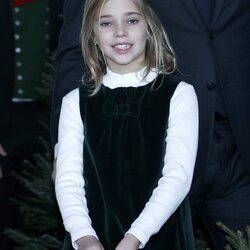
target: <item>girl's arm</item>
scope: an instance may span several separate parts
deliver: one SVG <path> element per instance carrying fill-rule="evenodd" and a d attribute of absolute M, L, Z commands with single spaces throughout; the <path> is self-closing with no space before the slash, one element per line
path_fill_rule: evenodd
<path fill-rule="evenodd" d="M 64 225 L 66 230 L 70 233 L 73 247 L 78 250 L 78 247 L 76 241 L 82 237 L 89 235 L 89 236 L 93 236 L 98 240 L 97 236 L 91 225 L 91 220 L 88 214 L 88 212 L 85 195 L 83 173 L 83 142 L 84 138 L 83 131 L 84 130 L 82 121 L 80 116 L 79 103 L 79 90 L 75 89 L 63 98 L 59 122 L 58 147 L 57 169 L 56 173 L 55 186 L 56 196 L 60 211 L 62 215 Z"/>
<path fill-rule="evenodd" d="M 190 190 L 194 167 L 196 158 L 198 142 L 198 104 L 195 92 L 192 86 L 182 81 L 178 86 L 174 94 L 171 99 L 169 119 L 166 142 L 166 152 L 164 160 L 164 166 L 162 172 L 162 176 L 159 180 L 158 185 L 153 191 L 152 195 L 139 216 L 133 223 L 127 233 L 135 236 L 141 243 L 140 247 L 142 249 L 152 235 L 157 233 L 163 225 L 175 211 L 184 199 Z"/>

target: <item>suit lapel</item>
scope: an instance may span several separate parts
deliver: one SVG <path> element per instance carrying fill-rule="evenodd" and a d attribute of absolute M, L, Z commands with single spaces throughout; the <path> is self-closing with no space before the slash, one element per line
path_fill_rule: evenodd
<path fill-rule="evenodd" d="M 225 0 L 215 0 L 215 4 L 213 14 L 211 25 L 212 26 L 214 25 L 217 20 L 217 19 L 219 16 L 222 10 L 224 3 Z"/>
<path fill-rule="evenodd" d="M 200 14 L 199 11 L 196 6 L 194 0 L 179 0 L 188 11 L 192 17 L 200 26 L 204 28 L 204 25 L 207 29 L 208 28 L 213 25 L 214 25 L 221 12 L 225 0 L 215 0 L 213 12 L 212 11 L 213 15 L 211 21 L 211 25 L 208 26 Z M 210 0 L 206 0 L 208 1 Z"/>
<path fill-rule="evenodd" d="M 198 11 L 198 10 L 194 2 L 194 0 L 180 0 L 180 1 L 187 10 L 192 18 L 202 27 L 204 28 L 205 23 L 200 14 Z"/>

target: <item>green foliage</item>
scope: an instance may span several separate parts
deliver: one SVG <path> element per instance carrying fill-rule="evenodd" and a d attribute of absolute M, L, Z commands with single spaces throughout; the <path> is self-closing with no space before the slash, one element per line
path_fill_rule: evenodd
<path fill-rule="evenodd" d="M 225 247 L 226 250 L 250 250 L 250 226 L 247 226 L 245 230 L 245 232 L 239 231 L 235 232 L 230 229 L 226 226 L 220 222 L 217 222 L 217 226 L 222 230 L 226 233 L 225 234 L 226 240 L 228 243 Z"/>
<path fill-rule="evenodd" d="M 14 173 L 15 176 L 23 186 L 25 190 L 20 193 L 19 195 L 12 199 L 19 208 L 20 213 L 22 230 L 14 230 L 8 229 L 6 232 L 9 238 L 13 240 L 16 244 L 15 250 L 29 250 L 34 249 L 38 250 L 61 249 L 62 245 L 61 241 L 63 234 L 63 229 L 54 193 L 54 186 L 51 177 L 51 164 L 52 160 L 50 154 L 47 153 L 43 154 L 34 155 L 34 162 L 29 161 L 25 161 L 23 165 L 23 170 L 20 174 Z M 44 144 L 47 150 L 45 152 L 49 149 L 48 145 L 45 141 Z M 25 197 L 22 193 L 26 193 Z"/>
<path fill-rule="evenodd" d="M 6 230 L 9 236 L 9 238 L 18 243 L 20 245 L 14 248 L 16 250 L 45 250 L 52 249 L 57 250 L 62 248 L 62 242 L 48 234 L 44 234 L 39 237 L 31 236 L 26 232 L 22 232 L 17 230 L 7 229 L 9 230 Z"/>
<path fill-rule="evenodd" d="M 247 226 L 244 232 L 238 230 L 235 232 L 220 222 L 216 222 L 217 226 L 225 233 L 225 238 L 227 243 L 224 248 L 224 249 L 229 250 L 250 250 L 250 226 Z M 198 227 L 196 227 L 195 230 L 195 234 L 196 250 L 210 250 L 214 249 L 209 245 L 208 235 L 202 230 Z"/>

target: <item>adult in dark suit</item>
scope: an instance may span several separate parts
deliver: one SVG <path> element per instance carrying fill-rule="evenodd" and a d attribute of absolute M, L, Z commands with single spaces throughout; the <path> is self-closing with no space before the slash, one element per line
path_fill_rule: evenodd
<path fill-rule="evenodd" d="M 50 22 L 49 28 L 50 42 L 49 47 L 51 51 L 55 51 L 57 47 L 58 43 L 58 39 L 60 30 L 62 25 L 63 17 L 62 13 L 63 11 L 63 4 L 64 0 L 50 0 L 49 3 L 50 12 L 49 19 L 49 24 Z"/>
<path fill-rule="evenodd" d="M 250 135 L 249 131 L 250 125 L 250 36 L 250 2 L 243 0 L 219 0 L 215 1 L 189 0 L 157 0 L 151 1 L 153 7 L 165 25 L 169 37 L 177 56 L 178 68 L 184 80 L 194 85 L 199 100 L 200 118 L 200 140 L 196 166 L 192 188 L 190 193 L 193 215 L 201 218 L 209 233 L 215 249 L 224 249 L 224 234 L 215 226 L 215 221 L 221 221 L 231 228 L 244 230 L 246 225 L 250 223 Z M 63 96 L 78 85 L 84 70 L 79 43 L 79 37 L 84 1 L 72 1 L 66 0 L 64 8 L 64 23 L 59 41 L 57 64 L 57 72 L 52 111 L 52 134 L 53 142 L 57 143 L 57 127 L 61 101 Z"/>
<path fill-rule="evenodd" d="M 52 103 L 51 130 L 52 142 L 54 146 L 57 142 L 58 123 L 62 99 L 64 95 L 65 95 L 80 84 L 81 79 L 85 69 L 80 47 L 80 32 L 83 13 L 84 3 L 85 1 L 78 0 L 73 3 L 69 0 L 65 0 L 63 10 L 63 25 L 60 32 L 59 40 L 57 49 L 56 66 L 56 77 L 53 94 Z"/>
<path fill-rule="evenodd" d="M 244 231 L 246 224 L 250 224 L 250 135 L 249 131 L 250 125 L 250 45 L 250 28 L 250 2 L 243 0 L 236 1 L 230 0 L 205 1 L 199 0 L 182 0 L 172 1 L 158 0 L 151 3 L 165 24 L 172 44 L 177 55 L 178 68 L 185 76 L 185 80 L 193 84 L 199 100 L 200 118 L 200 141 L 195 173 L 190 194 L 193 214 L 199 214 L 203 222 L 209 230 L 211 238 L 214 243 L 216 249 L 223 249 L 223 235 L 215 225 L 214 221 L 221 221 L 234 230 L 239 229 Z"/>

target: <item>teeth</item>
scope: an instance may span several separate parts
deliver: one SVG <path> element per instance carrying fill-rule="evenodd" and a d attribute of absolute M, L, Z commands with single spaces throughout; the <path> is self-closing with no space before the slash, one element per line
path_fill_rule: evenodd
<path fill-rule="evenodd" d="M 115 48 L 120 49 L 125 49 L 123 50 L 130 48 L 130 45 L 116 45 Z"/>

